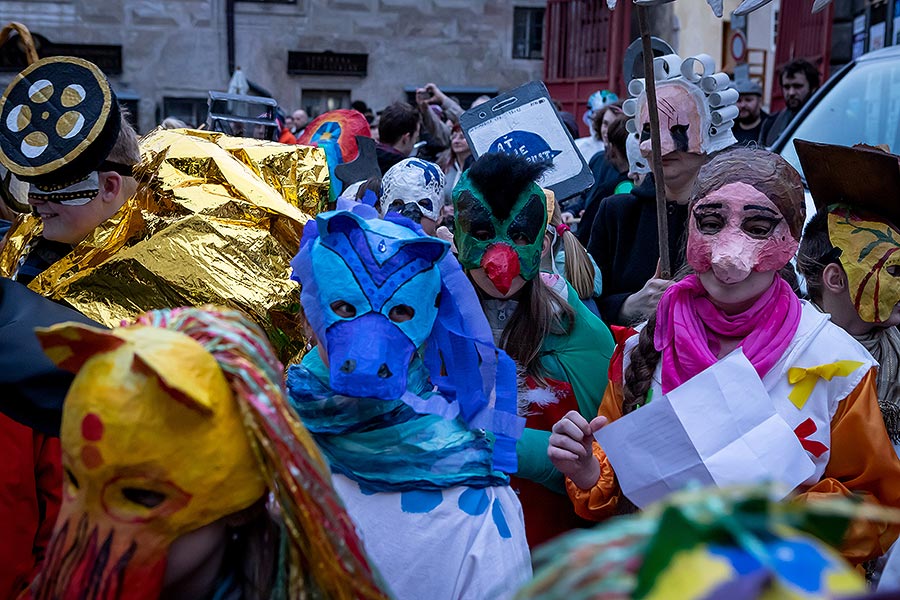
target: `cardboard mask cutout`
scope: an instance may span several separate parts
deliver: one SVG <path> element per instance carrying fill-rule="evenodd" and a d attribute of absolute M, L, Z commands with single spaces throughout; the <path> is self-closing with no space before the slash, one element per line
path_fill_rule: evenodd
<path fill-rule="evenodd" d="M 790 227 L 778 208 L 766 195 L 746 183 L 738 182 L 726 184 L 694 202 L 691 207 L 687 251 L 687 261 L 699 274 L 712 269 L 719 280 L 725 283 L 734 283 L 742 281 L 754 271 L 761 272 L 778 270 L 790 261 L 798 248 L 798 240 L 792 235 Z"/>
<path fill-rule="evenodd" d="M 844 207 L 837 207 L 829 210 L 828 221 L 829 238 L 833 246 L 841 249 L 840 262 L 848 277 L 851 299 L 860 317 L 866 322 L 879 323 L 887 320 L 900 300 L 900 231 L 885 220 Z"/>
<path fill-rule="evenodd" d="M 263 495 L 266 488 L 246 436 L 240 413 L 225 378 L 215 359 L 196 341 L 181 333 L 145 326 L 105 333 L 81 326 L 58 337 L 44 337 L 46 352 L 62 367 L 78 371 L 65 402 L 60 438 L 63 449 L 64 485 L 63 502 L 39 588 L 49 597 L 62 590 L 83 590 L 97 597 L 157 598 L 160 594 L 168 548 L 179 536 L 251 505 Z M 75 355 L 70 345 L 75 338 L 80 339 Z"/>
<path fill-rule="evenodd" d="M 499 292 L 506 295 L 515 276 L 520 276 L 527 281 L 533 279 L 539 272 L 543 241 L 547 223 L 547 202 L 545 194 L 536 183 L 529 183 L 519 195 L 507 215 L 499 216 L 490 202 L 465 172 L 453 192 L 457 227 L 454 240 L 459 252 L 459 261 L 466 270 L 482 268 Z"/>
<path fill-rule="evenodd" d="M 383 216 L 389 211 L 397 212 L 418 223 L 423 216 L 437 222 L 443 202 L 443 194 L 445 182 L 444 175 L 437 164 L 417 158 L 406 158 L 395 165 L 386 172 L 382 181 L 382 194 L 380 202 L 380 211 Z"/>
<path fill-rule="evenodd" d="M 428 338 L 437 315 L 442 280 L 436 265 L 449 249 L 446 242 L 425 236 L 388 221 L 366 220 L 352 213 L 333 212 L 316 217 L 317 239 L 309 246 L 308 266 L 312 272 L 303 281 L 301 297 L 308 319 L 319 341 L 327 351 L 333 389 L 341 394 L 394 400 L 401 397 L 406 389 L 407 370 L 413 354 Z"/>
<path fill-rule="evenodd" d="M 77 373 L 64 406 L 61 436 L 65 477 L 62 507 L 42 571 L 31 589 L 35 598 L 125 598 L 141 600 L 160 597 L 170 544 L 182 535 L 248 507 L 267 495 L 278 508 L 284 555 L 272 577 L 281 581 L 286 597 L 384 598 L 355 528 L 332 487 L 330 471 L 312 439 L 286 402 L 282 368 L 261 330 L 238 311 L 206 307 L 152 311 L 140 316 L 136 324 L 106 331 L 68 322 L 37 332 L 45 351 L 61 368 Z"/>
<path fill-rule="evenodd" d="M 738 113 L 736 103 L 740 94 L 732 88 L 727 74 L 715 72 L 715 63 L 712 58 L 704 54 L 682 60 L 678 55 L 672 54 L 654 59 L 654 68 L 659 118 L 662 156 L 677 151 L 708 155 L 737 143 L 730 129 Z M 630 82 L 628 88 L 632 97 L 623 104 L 623 112 L 632 118 L 626 124 L 629 133 L 641 135 L 643 153 L 649 156 L 649 116 L 644 79 L 635 79 Z"/>

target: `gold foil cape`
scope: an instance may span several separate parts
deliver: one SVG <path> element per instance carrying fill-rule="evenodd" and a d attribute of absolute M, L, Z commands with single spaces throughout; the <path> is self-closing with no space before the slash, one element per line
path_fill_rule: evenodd
<path fill-rule="evenodd" d="M 220 133 L 181 129 L 153 131 L 141 140 L 142 161 L 135 171 L 139 189 L 120 210 L 28 286 L 45 297 L 64 302 L 104 325 L 115 326 L 151 309 L 212 303 L 241 309 L 265 330 L 283 362 L 298 357 L 307 343 L 298 318 L 300 308 L 298 284 L 290 279 L 290 261 L 297 251 L 305 222 L 324 208 L 328 198 L 330 183 L 325 154 L 321 149 L 226 136 Z M 0 257 L 0 274 L 10 276 L 32 240 L 41 232 L 39 219 L 27 215 L 14 224 Z"/>

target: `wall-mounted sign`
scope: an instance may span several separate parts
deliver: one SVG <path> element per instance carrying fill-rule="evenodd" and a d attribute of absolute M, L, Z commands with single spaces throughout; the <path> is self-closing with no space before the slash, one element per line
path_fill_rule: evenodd
<path fill-rule="evenodd" d="M 885 47 L 886 25 L 885 21 L 884 22 L 876 23 L 871 26 L 869 32 L 869 51 L 877 50 Z"/>
<path fill-rule="evenodd" d="M 40 58 L 55 56 L 73 56 L 87 60 L 97 65 L 107 75 L 118 75 L 122 73 L 122 46 L 114 45 L 81 44 L 69 43 L 54 43 L 39 34 L 32 33 L 36 48 Z M 17 36 L 12 36 L 0 49 L 0 72 L 18 72 L 24 69 L 28 64 L 24 51 L 20 46 L 21 39 Z"/>
<path fill-rule="evenodd" d="M 317 75 L 366 77 L 368 54 L 333 53 L 329 51 L 321 52 L 311 52 L 289 51 L 287 73 L 291 75 Z"/>
<path fill-rule="evenodd" d="M 853 30 L 852 51 L 851 55 L 854 60 L 865 53 L 866 33 L 866 18 L 865 14 L 860 14 L 853 19 Z"/>
<path fill-rule="evenodd" d="M 742 31 L 738 30 L 733 30 L 730 45 L 730 53 L 733 60 L 739 63 L 745 60 L 747 52 L 747 42 L 746 37 Z"/>

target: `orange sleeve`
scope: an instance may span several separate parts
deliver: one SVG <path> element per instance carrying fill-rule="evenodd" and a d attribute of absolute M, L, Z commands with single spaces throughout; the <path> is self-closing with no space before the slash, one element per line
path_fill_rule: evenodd
<path fill-rule="evenodd" d="M 596 441 L 593 444 L 593 453 L 601 466 L 601 475 L 596 484 L 590 490 L 583 490 L 574 484 L 570 479 L 566 478 L 566 490 L 574 506 L 576 514 L 585 519 L 595 521 L 603 520 L 617 514 L 617 510 L 621 493 L 614 471 L 605 453 Z M 611 422 L 621 417 L 623 400 L 621 384 L 610 379 L 600 405 L 598 416 L 605 416 Z"/>
<path fill-rule="evenodd" d="M 860 496 L 864 501 L 900 509 L 900 461 L 888 437 L 877 402 L 874 367 L 846 399 L 841 402 L 831 422 L 831 456 L 822 479 L 797 497 L 802 500 L 813 501 L 836 494 Z M 866 521 L 854 521 L 847 532 L 841 551 L 845 558 L 853 564 L 861 563 L 884 554 L 900 533 L 900 525 Z"/>

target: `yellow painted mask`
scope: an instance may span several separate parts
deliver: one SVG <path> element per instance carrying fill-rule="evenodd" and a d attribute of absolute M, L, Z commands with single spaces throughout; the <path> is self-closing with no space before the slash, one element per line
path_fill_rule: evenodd
<path fill-rule="evenodd" d="M 266 487 L 244 429 L 240 409 L 217 361 L 201 344 L 183 333 L 144 325 L 105 332 L 68 323 L 39 333 L 47 354 L 63 368 L 77 373 L 64 404 L 61 433 L 65 477 L 62 506 L 42 574 L 35 587 L 36 598 L 62 598 L 77 592 L 91 598 L 157 598 L 160 594 L 169 545 L 182 535 L 249 506 L 265 495 Z"/>
<path fill-rule="evenodd" d="M 855 212 L 842 206 L 830 210 L 828 218 L 829 237 L 832 245 L 842 250 L 840 262 L 848 276 L 851 298 L 861 319 L 871 323 L 880 323 L 888 319 L 900 299 L 900 231 L 890 223 L 873 216 Z"/>

